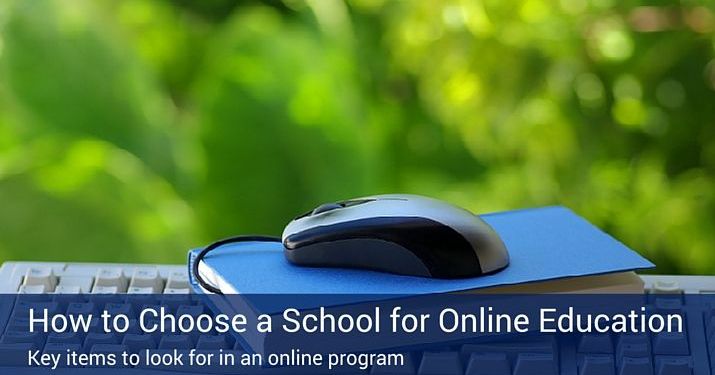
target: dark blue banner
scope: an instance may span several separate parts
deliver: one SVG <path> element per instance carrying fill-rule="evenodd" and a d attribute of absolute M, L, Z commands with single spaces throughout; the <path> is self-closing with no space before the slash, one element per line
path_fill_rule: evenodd
<path fill-rule="evenodd" d="M 218 296 L 175 295 L 0 295 L 0 373 L 121 373 L 144 374 L 163 372 L 200 373 L 328 373 L 513 375 L 572 374 L 655 374 L 659 375 L 712 374 L 715 349 L 715 296 L 703 295 L 483 295 L 471 294 L 414 296 L 368 295 L 240 295 Z"/>

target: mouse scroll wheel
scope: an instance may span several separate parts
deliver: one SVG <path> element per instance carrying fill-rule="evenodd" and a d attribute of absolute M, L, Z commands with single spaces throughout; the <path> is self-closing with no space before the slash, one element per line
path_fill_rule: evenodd
<path fill-rule="evenodd" d="M 316 215 L 325 212 L 330 211 L 344 207 L 344 205 L 337 203 L 328 203 L 319 206 L 312 211 L 312 215 Z"/>

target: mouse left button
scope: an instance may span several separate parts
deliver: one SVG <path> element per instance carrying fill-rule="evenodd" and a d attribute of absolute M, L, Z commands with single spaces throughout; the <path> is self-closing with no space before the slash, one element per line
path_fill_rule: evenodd
<path fill-rule="evenodd" d="M 315 215 L 325 212 L 331 211 L 336 209 L 343 208 L 344 206 L 340 204 L 336 203 L 327 203 L 319 206 L 312 211 L 312 214 Z"/>

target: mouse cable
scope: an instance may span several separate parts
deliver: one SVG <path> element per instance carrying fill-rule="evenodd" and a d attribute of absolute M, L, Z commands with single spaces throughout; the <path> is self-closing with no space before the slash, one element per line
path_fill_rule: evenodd
<path fill-rule="evenodd" d="M 254 235 L 241 235 L 239 236 L 231 237 L 219 240 L 207 246 L 199 252 L 194 261 L 192 271 L 194 278 L 201 287 L 210 292 L 221 295 L 223 294 L 220 289 L 206 282 L 199 274 L 199 264 L 203 259 L 207 253 L 224 245 L 232 243 L 247 242 L 281 242 L 281 238 L 272 236 Z"/>

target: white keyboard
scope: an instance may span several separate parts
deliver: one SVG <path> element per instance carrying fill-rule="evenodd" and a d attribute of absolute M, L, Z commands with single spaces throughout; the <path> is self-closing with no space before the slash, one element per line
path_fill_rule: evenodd
<path fill-rule="evenodd" d="M 111 293 L 148 294 L 182 294 L 191 293 L 188 282 L 187 265 L 130 264 L 102 263 L 25 262 L 21 261 L 7 261 L 0 266 L 0 293 L 97 293 L 104 294 Z M 644 281 L 646 290 L 661 293 L 674 293 L 715 294 L 715 276 L 640 275 Z"/>
<path fill-rule="evenodd" d="M 691 306 L 691 300 L 673 294 L 685 293 L 692 294 L 715 293 L 715 276 L 641 276 L 649 293 L 664 293 L 653 298 L 665 300 L 667 306 L 697 310 L 691 317 L 687 334 L 651 338 L 628 335 L 601 340 L 597 335 L 582 335 L 577 340 L 578 345 L 558 345 L 553 337 L 545 341 L 501 342 L 475 344 L 463 343 L 434 348 L 424 352 L 419 350 L 406 352 L 407 364 L 398 370 L 373 366 L 368 371 L 346 372 L 375 375 L 401 374 L 408 375 L 461 375 L 486 374 L 479 370 L 491 366 L 495 375 L 666 375 L 715 375 L 715 322 L 715 302 L 711 307 Z M 109 311 L 132 311 L 137 304 L 155 304 L 159 300 L 178 314 L 198 314 L 207 311 L 199 300 L 190 296 L 186 265 L 111 264 L 40 262 L 5 262 L 0 268 L 0 293 L 58 293 L 48 305 L 56 311 L 81 312 L 94 310 L 102 306 Z M 124 334 L 104 333 L 93 330 L 85 335 L 70 334 L 52 334 L 46 338 L 25 332 L 26 322 L 19 317 L 0 324 L 0 374 L 37 374 L 21 366 L 28 349 L 42 349 L 44 353 L 62 353 L 71 350 L 95 353 L 149 350 L 165 351 L 181 349 L 244 351 L 239 341 L 229 334 L 178 335 L 174 334 L 155 335 L 132 332 Z M 295 373 L 268 368 L 247 368 L 237 372 L 242 374 Z M 64 294 L 87 294 L 76 303 L 63 303 Z M 95 368 L 71 369 L 73 374 L 86 370 L 88 374 L 96 373 Z M 13 309 L 25 309 L 28 302 L 19 302 Z M 176 372 L 158 371 L 152 373 L 169 375 Z M 164 295 L 158 299 L 147 294 L 178 294 Z M 114 297 L 99 294 L 122 294 L 127 295 Z M 214 373 L 209 369 L 202 369 L 202 373 Z M 315 370 L 314 374 L 333 373 Z"/>
<path fill-rule="evenodd" d="M 113 293 L 146 294 L 185 294 L 190 292 L 187 267 L 183 265 L 151 264 L 84 263 L 40 262 L 4 262 L 0 268 L 0 293 L 98 293 L 102 294 Z M 644 282 L 646 290 L 661 293 L 674 293 L 715 294 L 715 276 L 640 275 Z"/>
<path fill-rule="evenodd" d="M 108 263 L 73 263 L 51 262 L 11 262 L 4 262 L 0 268 L 0 293 L 56 293 L 71 294 L 84 293 L 107 294 L 123 293 L 134 294 L 185 294 L 190 293 L 188 279 L 187 266 L 181 265 L 116 264 Z"/>

